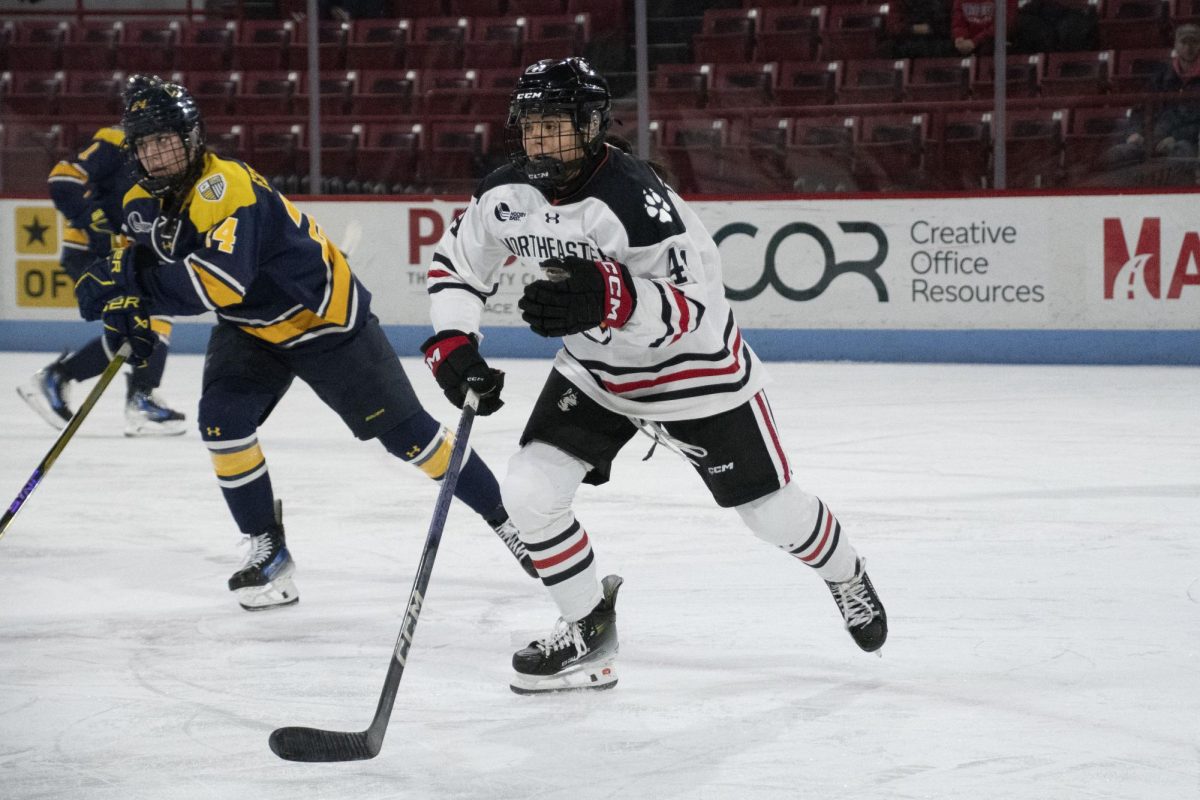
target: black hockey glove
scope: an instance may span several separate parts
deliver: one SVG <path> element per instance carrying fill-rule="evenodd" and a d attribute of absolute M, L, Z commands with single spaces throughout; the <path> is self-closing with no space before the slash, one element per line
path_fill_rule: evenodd
<path fill-rule="evenodd" d="M 500 394 L 504 384 L 504 372 L 489 367 L 479 352 L 475 336 L 458 330 L 446 330 L 439 332 L 425 341 L 421 346 L 425 361 L 448 400 L 458 408 L 463 408 L 467 390 L 473 390 L 479 395 L 478 414 L 482 416 L 490 415 L 503 406 Z"/>
<path fill-rule="evenodd" d="M 561 259 L 554 258 L 540 262 L 548 277 L 525 286 L 523 298 L 518 303 L 524 320 L 536 334 L 548 337 L 558 337 L 582 332 L 596 327 L 619 328 L 626 324 L 636 307 L 636 296 L 629 270 L 619 262 L 568 257 Z"/>
<path fill-rule="evenodd" d="M 115 248 L 108 256 L 95 258 L 75 283 L 75 292 L 81 316 L 88 321 L 99 319 L 105 306 L 115 297 L 129 295 L 146 296 L 142 273 L 159 262 L 149 248 L 136 245 Z"/>
<path fill-rule="evenodd" d="M 115 352 L 125 340 L 131 344 L 132 352 L 129 361 L 135 367 L 145 363 L 149 358 L 157 342 L 157 336 L 152 330 L 145 299 L 135 294 L 122 294 L 110 299 L 102 309 L 101 317 L 103 321 L 106 344 L 110 352 Z"/>

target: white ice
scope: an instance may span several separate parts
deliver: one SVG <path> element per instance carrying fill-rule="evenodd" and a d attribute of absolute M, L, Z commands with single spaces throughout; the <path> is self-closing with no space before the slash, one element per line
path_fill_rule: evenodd
<path fill-rule="evenodd" d="M 621 454 L 611 485 L 581 489 L 576 510 L 592 535 L 600 571 L 621 573 L 619 687 L 591 694 L 520 697 L 507 689 L 510 652 L 552 627 L 556 614 L 543 588 L 523 575 L 494 536 L 462 505 L 453 507 L 382 754 L 370 762 L 306 765 L 279 761 L 267 747 L 268 733 L 282 724 L 362 730 L 373 714 L 427 527 L 437 487 L 372 443 L 358 443 L 304 385 L 296 384 L 260 432 L 298 566 L 299 606 L 256 614 L 240 611 L 224 584 L 238 563 L 237 538 L 196 431 L 171 441 L 123 438 L 120 383 L 105 396 L 0 543 L 0 796 L 3 800 L 501 798 L 933 798 L 1174 799 L 1200 797 L 1200 371 L 1186 368 L 795 364 L 773 364 L 771 398 L 800 484 L 826 499 L 863 555 L 888 611 L 892 634 L 881 658 L 859 652 L 845 632 L 827 588 L 805 566 L 751 537 L 732 512 L 715 508 L 689 466 L 663 450 L 643 463 L 647 440 L 637 439 Z M 15 496 L 54 440 L 54 432 L 24 406 L 11 387 L 50 359 L 48 354 L 0 354 L 7 389 L 0 390 L 0 502 Z M 473 443 L 501 474 L 549 363 L 512 360 L 503 412 L 479 421 Z M 202 358 L 180 354 L 169 362 L 163 394 L 194 417 Z M 434 415 L 452 425 L 457 417 L 418 362 L 404 362 Z"/>

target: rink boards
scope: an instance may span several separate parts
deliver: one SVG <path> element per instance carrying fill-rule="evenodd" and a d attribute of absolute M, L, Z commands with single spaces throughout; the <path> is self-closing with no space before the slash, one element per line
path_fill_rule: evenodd
<path fill-rule="evenodd" d="M 771 359 L 1060 363 L 1200 364 L 1200 224 L 1192 210 L 1196 193 L 1096 194 L 967 197 L 694 199 L 691 204 L 717 241 L 722 256 L 727 294 L 755 349 Z M 374 296 L 373 309 L 402 353 L 412 355 L 429 330 L 425 278 L 433 247 L 465 202 L 424 199 L 299 201 L 333 239 L 352 251 L 350 263 Z M 41 350 L 72 346 L 89 330 L 76 314 L 70 282 L 56 264 L 63 223 L 48 201 L 13 199 L 0 201 L 0 349 Z M 483 316 L 488 353 L 505 356 L 545 356 L 556 348 L 523 328 L 516 305 L 523 285 L 539 275 L 514 263 L 501 271 L 502 281 Z M 211 317 L 178 321 L 171 343 L 178 351 L 202 351 Z"/>

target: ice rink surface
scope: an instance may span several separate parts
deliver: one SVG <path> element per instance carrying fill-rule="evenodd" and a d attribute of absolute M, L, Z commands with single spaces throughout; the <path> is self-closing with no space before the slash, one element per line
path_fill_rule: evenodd
<path fill-rule="evenodd" d="M 196 431 L 165 441 L 122 437 L 123 382 L 114 384 L 0 543 L 0 796 L 3 800 L 507 798 L 887 798 L 1183 799 L 1200 794 L 1200 371 L 1188 368 L 947 366 L 773 363 L 771 398 L 799 483 L 828 501 L 863 556 L 888 612 L 891 634 L 881 659 L 858 651 L 844 630 L 828 590 L 805 566 L 753 538 L 732 512 L 714 507 L 690 466 L 662 449 L 643 463 L 649 441 L 639 436 L 620 456 L 610 486 L 581 488 L 576 509 L 592 536 L 600 571 L 621 573 L 619 686 L 610 692 L 521 698 L 507 689 L 510 652 L 551 628 L 557 614 L 541 586 L 525 577 L 490 531 L 461 504 L 453 507 L 383 751 L 372 762 L 306 765 L 279 761 L 266 746 L 271 729 L 286 724 L 362 730 L 374 711 L 429 521 L 437 486 L 372 443 L 358 443 L 304 385 L 296 384 L 260 433 L 298 567 L 299 606 L 256 614 L 240 611 L 224 583 L 241 559 L 236 535 Z M 1 353 L 0 487 L 8 504 L 46 452 L 55 434 L 11 389 L 51 356 Z M 543 361 L 501 361 L 509 376 L 504 410 L 477 423 L 473 444 L 501 474 L 549 365 Z M 174 356 L 162 392 L 194 420 L 202 358 Z M 452 426 L 457 418 L 418 361 L 404 362 L 433 414 Z"/>

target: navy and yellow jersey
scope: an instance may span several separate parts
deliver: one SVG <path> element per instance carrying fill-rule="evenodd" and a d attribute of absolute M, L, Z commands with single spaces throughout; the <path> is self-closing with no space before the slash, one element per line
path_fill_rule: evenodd
<path fill-rule="evenodd" d="M 164 215 L 161 201 L 136 184 L 124 197 L 124 220 L 127 233 L 136 243 L 152 247 L 161 263 L 147 274 L 145 289 L 157 314 L 194 315 L 213 310 L 219 318 L 272 346 L 286 348 L 357 331 L 369 316 L 370 294 L 353 275 L 342 253 L 328 240 L 317 223 L 269 185 L 263 177 L 242 162 L 206 154 L 202 175 L 185 197 L 177 214 Z"/>
<path fill-rule="evenodd" d="M 135 176 L 124 149 L 125 135 L 120 127 L 102 127 L 94 134 L 90 143 L 71 161 L 60 161 L 53 168 L 48 179 L 50 197 L 55 206 L 66 219 L 69 225 L 64 233 L 64 257 L 67 250 L 88 251 L 89 240 L 83 229 L 90 225 L 93 209 L 101 208 L 113 226 L 120 225 L 123 197 L 135 182 Z"/>

